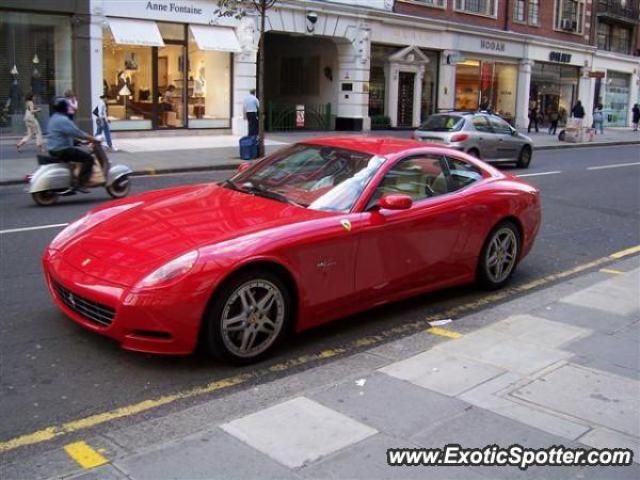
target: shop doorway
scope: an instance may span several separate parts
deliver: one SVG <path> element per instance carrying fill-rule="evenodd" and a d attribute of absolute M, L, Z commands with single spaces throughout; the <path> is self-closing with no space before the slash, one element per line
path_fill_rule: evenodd
<path fill-rule="evenodd" d="M 398 97 L 397 125 L 400 127 L 413 127 L 413 122 L 414 89 L 415 73 L 411 72 L 399 72 Z"/>
<path fill-rule="evenodd" d="M 157 128 L 183 128 L 186 124 L 186 99 L 189 94 L 189 82 L 184 75 L 187 70 L 186 48 L 184 44 L 165 40 L 165 47 L 154 48 L 155 79 L 154 98 L 157 102 L 156 114 L 154 120 Z"/>
<path fill-rule="evenodd" d="M 579 71 L 578 67 L 564 65 L 548 64 L 538 61 L 532 68 L 529 109 L 536 108 L 542 125 L 548 126 L 551 118 L 557 116 L 560 126 L 565 124 L 578 97 L 578 91 Z"/>

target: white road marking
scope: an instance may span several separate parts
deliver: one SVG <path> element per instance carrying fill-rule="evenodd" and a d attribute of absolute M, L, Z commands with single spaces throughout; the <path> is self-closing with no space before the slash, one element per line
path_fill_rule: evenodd
<path fill-rule="evenodd" d="M 47 229 L 55 228 L 64 227 L 68 225 L 68 223 L 64 223 L 60 224 L 54 224 L 38 226 L 30 227 L 17 228 L 13 229 L 0 230 L 0 235 L 13 233 L 17 233 L 31 231 Z"/>
<path fill-rule="evenodd" d="M 548 175 L 559 174 L 563 172 L 561 171 L 551 171 L 547 172 L 543 172 L 533 173 L 527 174 L 517 175 L 517 177 L 524 177 L 537 176 Z"/>
<path fill-rule="evenodd" d="M 635 166 L 640 165 L 640 162 L 635 162 L 631 163 L 617 164 L 598 166 L 588 167 L 587 170 L 599 170 L 604 169 L 615 168 L 631 166 Z"/>

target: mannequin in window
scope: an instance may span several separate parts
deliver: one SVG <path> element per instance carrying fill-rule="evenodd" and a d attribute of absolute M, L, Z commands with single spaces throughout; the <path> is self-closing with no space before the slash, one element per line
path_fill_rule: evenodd
<path fill-rule="evenodd" d="M 199 73 L 197 78 L 195 79 L 194 86 L 194 97 L 204 97 L 206 90 L 205 69 L 202 64 L 199 69 Z"/>

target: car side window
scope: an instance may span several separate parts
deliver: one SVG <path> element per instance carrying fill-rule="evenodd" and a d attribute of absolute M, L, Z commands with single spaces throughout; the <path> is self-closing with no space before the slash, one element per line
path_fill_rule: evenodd
<path fill-rule="evenodd" d="M 446 159 L 448 170 L 448 174 L 449 180 L 448 184 L 450 192 L 458 190 L 482 179 L 484 177 L 479 169 L 470 163 L 451 157 L 447 157 Z"/>
<path fill-rule="evenodd" d="M 444 167 L 444 158 L 439 155 L 430 155 L 426 154 L 402 159 L 390 169 L 380 183 L 374 197 L 376 200 L 385 195 L 394 194 L 400 194 L 409 195 L 414 202 L 449 192 Z"/>
<path fill-rule="evenodd" d="M 472 123 L 475 129 L 480 132 L 491 133 L 493 132 L 490 125 L 488 120 L 485 116 L 481 115 L 473 115 Z"/>
<path fill-rule="evenodd" d="M 490 124 L 493 130 L 496 134 L 509 135 L 511 134 L 511 129 L 508 123 L 503 120 L 499 118 L 490 117 Z"/>

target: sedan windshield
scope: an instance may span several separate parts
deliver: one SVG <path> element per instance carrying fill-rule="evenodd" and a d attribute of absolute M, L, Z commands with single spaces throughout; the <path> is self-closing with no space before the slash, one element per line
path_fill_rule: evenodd
<path fill-rule="evenodd" d="M 441 131 L 457 131 L 462 127 L 463 121 L 463 117 L 456 115 L 432 115 L 427 118 L 427 120 L 421 125 L 420 130 Z"/>
<path fill-rule="evenodd" d="M 223 183 L 225 187 L 268 198 L 318 210 L 342 212 L 350 211 L 371 179 L 386 159 L 368 154 L 334 147 L 296 144 L 267 158 Z"/>

